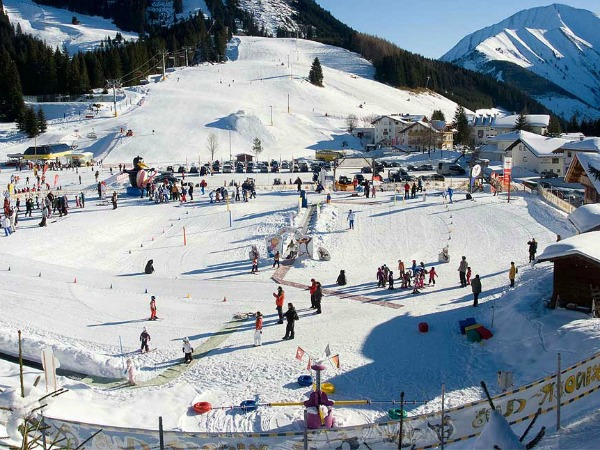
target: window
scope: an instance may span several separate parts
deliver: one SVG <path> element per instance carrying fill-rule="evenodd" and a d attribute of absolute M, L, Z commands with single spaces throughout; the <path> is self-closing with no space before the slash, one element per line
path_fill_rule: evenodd
<path fill-rule="evenodd" d="M 484 130 L 478 130 L 478 137 L 479 139 L 483 138 L 484 132 Z"/>
<path fill-rule="evenodd" d="M 559 158 L 552 158 L 552 164 L 558 164 L 559 162 Z"/>
<path fill-rule="evenodd" d="M 523 157 L 523 162 L 527 162 L 527 157 Z"/>
<path fill-rule="evenodd" d="M 571 152 L 567 152 L 568 157 L 571 157 L 572 155 L 572 153 Z"/>
<path fill-rule="evenodd" d="M 521 143 L 519 146 L 519 151 L 523 151 L 523 146 Z"/>

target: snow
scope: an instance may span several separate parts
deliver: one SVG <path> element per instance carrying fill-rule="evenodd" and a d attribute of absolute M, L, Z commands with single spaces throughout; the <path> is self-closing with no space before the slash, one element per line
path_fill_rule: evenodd
<path fill-rule="evenodd" d="M 473 449 L 493 449 L 495 448 L 516 450 L 521 449 L 525 449 L 525 447 L 511 429 L 505 417 L 497 410 L 490 411 L 489 419 L 483 430 L 474 443 Z"/>
<path fill-rule="evenodd" d="M 568 216 L 569 221 L 575 226 L 579 233 L 584 233 L 592 229 L 600 226 L 600 204 L 588 204 L 577 208 Z"/>
<path fill-rule="evenodd" d="M 298 206 L 296 191 L 271 186 L 274 176 L 286 181 L 298 174 L 252 174 L 258 185 L 257 199 L 229 205 L 213 204 L 195 188 L 193 203 L 157 204 L 125 194 L 124 183 L 108 169 L 139 155 L 152 167 L 209 160 L 205 142 L 211 131 L 220 137 L 219 160 L 228 153 L 230 132 L 233 153 L 248 152 L 256 135 L 268 142 L 260 159 L 311 156 L 317 148 L 339 148 L 343 139 L 357 150 L 361 143 L 346 134 L 344 120 L 350 112 L 370 115 L 403 112 L 428 115 L 440 108 L 450 118 L 457 106 L 443 97 L 402 91 L 378 84 L 368 77 L 373 68 L 356 54 L 303 40 L 238 37 L 236 58 L 227 63 L 175 70 L 164 82 L 126 89 L 119 103 L 119 116 L 115 119 L 106 103 L 95 119 L 81 119 L 74 104 L 64 106 L 67 117 L 57 112 L 38 142 L 74 142 L 104 158 L 104 167 L 49 172 L 71 201 L 67 218 L 52 218 L 47 228 L 39 228 L 40 212 L 35 210 L 32 218 L 21 217 L 16 234 L 2 238 L 0 277 L 3 311 L 0 317 L 0 350 L 11 355 L 17 354 L 17 330 L 22 330 L 24 357 L 38 362 L 41 349 L 51 347 L 64 368 L 83 375 L 59 376 L 60 385 L 70 389 L 44 409 L 45 416 L 100 424 L 155 429 L 158 415 L 163 417 L 165 430 L 219 432 L 300 431 L 303 412 L 298 407 L 262 408 L 246 414 L 220 409 L 203 416 L 189 413 L 192 403 L 207 400 L 215 406 L 239 405 L 246 398 L 268 402 L 305 400 L 310 390 L 296 387 L 296 378 L 306 372 L 306 362 L 294 359 L 298 345 L 316 360 L 328 345 L 341 359 L 340 369 L 328 363 L 323 379 L 336 385 L 335 399 L 397 399 L 399 391 L 429 403 L 412 408 L 411 414 L 439 410 L 441 383 L 446 384 L 448 408 L 481 398 L 479 382 L 486 379 L 493 394 L 500 392 L 493 384 L 498 369 L 513 371 L 516 386 L 553 373 L 555 352 L 560 351 L 566 366 L 594 353 L 600 342 L 600 326 L 574 311 L 546 310 L 541 302 L 552 294 L 551 265 L 529 266 L 526 241 L 535 236 L 541 252 L 555 241 L 556 233 L 566 237 L 576 234 L 566 217 L 533 194 L 512 191 L 510 204 L 505 197 L 477 193 L 472 202 L 464 199 L 465 178 L 425 186 L 428 198 L 401 200 L 387 190 L 368 200 L 341 192 L 309 223 L 308 234 L 332 255 L 329 262 L 303 258 L 294 262 L 283 281 L 303 285 L 315 277 L 331 290 L 323 299 L 323 315 L 312 315 L 307 290 L 285 284 L 286 300 L 296 305 L 300 315 L 294 340 L 282 342 L 283 326 L 276 323 L 272 261 L 262 258 L 258 275 L 250 274 L 248 252 L 253 244 L 265 255 L 265 237 L 281 229 Z M 435 266 L 440 278 L 417 295 L 402 289 L 392 291 L 376 287 L 375 272 L 384 263 L 395 270 L 399 258 Z M 384 420 L 388 406 L 336 407 L 336 423 L 343 426 Z M 462 254 L 483 282 L 479 309 L 473 310 L 471 290 L 458 287 L 457 262 Z M 484 346 L 468 344 L 458 330 L 458 320 L 474 315 L 495 334 Z M 0 154 L 17 153 L 33 142 L 6 128 L 0 139 Z M 264 315 L 263 347 L 253 347 L 253 319 L 233 321 L 234 314 L 260 310 Z M 93 172 L 98 169 L 110 192 L 120 192 L 116 211 L 98 199 Z M 323 57 L 325 88 L 316 88 L 304 80 L 315 54 Z M 0 361 L 0 385 L 5 389 L 18 387 L 18 370 L 12 362 Z M 565 421 L 587 415 L 595 406 L 576 402 L 563 410 Z M 246 178 L 246 173 L 208 176 L 209 189 Z M 197 357 L 193 365 L 182 366 L 182 338 L 188 335 Z M 137 369 L 138 387 L 125 386 L 124 361 L 131 357 Z M 11 175 L 20 175 L 19 189 L 33 172 L 2 168 L 0 184 L 8 185 Z M 152 337 L 150 354 L 139 354 L 139 334 L 145 325 Z M 516 261 L 520 271 L 515 289 L 508 289 L 509 261 Z M 391 157 L 403 164 L 429 160 L 427 154 Z M 159 321 L 148 322 L 150 294 L 156 296 Z M 450 183 L 455 189 L 455 203 L 447 205 L 439 194 Z M 445 245 L 450 248 L 450 263 L 437 263 L 437 255 Z M 73 195 L 86 192 L 86 208 L 74 208 Z M 338 288 L 334 283 L 340 270 L 346 270 L 349 285 Z M 356 210 L 356 229 L 347 231 L 347 210 Z M 324 203 L 325 194 L 307 193 L 310 203 Z M 27 368 L 25 382 L 30 386 L 40 371 Z M 142 274 L 147 259 L 154 259 L 155 274 Z M 417 325 L 428 321 L 430 333 L 418 333 Z M 120 128 L 135 130 L 132 138 L 121 137 Z M 12 400 L 2 393 L 0 403 L 5 406 Z M 546 414 L 539 422 L 551 423 L 554 418 Z M 98 140 L 85 137 L 94 129 Z M 307 182 L 312 174 L 300 174 Z"/>
<path fill-rule="evenodd" d="M 557 93 L 550 98 L 543 96 L 535 98 L 567 119 L 577 112 L 587 117 L 595 118 L 599 117 L 600 97 L 597 91 L 597 73 L 600 66 L 600 59 L 598 52 L 600 41 L 596 30 L 600 24 L 600 17 L 589 11 L 575 8 L 565 5 L 555 4 L 523 10 L 500 22 L 472 33 L 464 38 L 440 59 L 447 61 L 454 61 L 472 70 L 486 72 L 486 62 L 491 61 L 507 61 L 525 68 L 549 80 L 574 95 L 576 98 L 569 98 Z"/>
<path fill-rule="evenodd" d="M 557 258 L 575 255 L 583 256 L 600 264 L 600 231 L 592 231 L 594 232 L 583 233 L 560 241 L 547 247 L 537 258 L 541 261 L 546 261 Z"/>
<path fill-rule="evenodd" d="M 49 46 L 61 49 L 66 48 L 70 55 L 82 51 L 88 51 L 98 47 L 101 41 L 109 37 L 113 40 L 119 31 L 125 40 L 137 40 L 137 34 L 122 31 L 109 20 L 100 17 L 83 15 L 65 10 L 37 4 L 30 0 L 3 0 L 5 11 L 8 15 L 10 22 L 15 26 L 19 24 L 23 32 L 33 35 L 45 41 Z M 71 19 L 75 15 L 81 24 L 77 25 L 71 24 Z"/>

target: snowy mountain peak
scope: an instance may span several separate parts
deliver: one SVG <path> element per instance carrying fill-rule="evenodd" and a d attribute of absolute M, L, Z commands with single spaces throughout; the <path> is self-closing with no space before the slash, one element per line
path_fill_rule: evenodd
<path fill-rule="evenodd" d="M 534 92 L 534 97 L 558 113 L 566 117 L 576 114 L 582 116 L 600 116 L 600 91 L 598 87 L 600 79 L 600 34 L 596 33 L 600 25 L 600 18 L 592 12 L 561 4 L 551 5 L 523 10 L 500 22 L 477 31 L 465 37 L 441 58 L 445 61 L 454 62 L 469 69 L 495 75 L 499 79 L 504 79 L 511 64 L 531 72 L 548 81 L 560 89 L 550 90 L 547 85 L 542 86 L 538 81 L 539 92 Z M 534 86 L 521 86 L 530 92 L 536 90 Z M 518 77 L 509 81 L 519 84 Z M 526 78 L 521 72 L 520 78 Z"/>

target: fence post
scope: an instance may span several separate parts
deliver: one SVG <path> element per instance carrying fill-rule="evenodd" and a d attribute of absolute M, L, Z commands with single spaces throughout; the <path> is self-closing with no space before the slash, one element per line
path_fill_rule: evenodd
<path fill-rule="evenodd" d="M 164 444 L 163 427 L 162 416 L 159 416 L 159 446 L 160 450 L 164 450 L 165 449 Z"/>
<path fill-rule="evenodd" d="M 403 432 L 403 424 L 404 410 L 403 412 L 404 404 L 404 392 L 403 390 L 400 394 L 400 416 L 399 433 L 398 446 L 398 450 L 401 450 L 402 446 Z"/>
<path fill-rule="evenodd" d="M 442 402 L 441 424 L 440 433 L 440 445 L 442 450 L 444 450 L 445 445 L 444 440 L 444 429 L 445 407 L 445 384 L 442 384 L 441 402 Z"/>
<path fill-rule="evenodd" d="M 556 394 L 557 402 L 557 417 L 556 430 L 559 431 L 561 427 L 561 403 L 562 391 L 561 368 L 561 353 L 558 353 L 557 358 L 557 396 Z"/>
<path fill-rule="evenodd" d="M 304 450 L 308 450 L 308 432 L 307 425 L 308 413 L 307 409 L 304 409 L 304 435 L 303 448 Z"/>

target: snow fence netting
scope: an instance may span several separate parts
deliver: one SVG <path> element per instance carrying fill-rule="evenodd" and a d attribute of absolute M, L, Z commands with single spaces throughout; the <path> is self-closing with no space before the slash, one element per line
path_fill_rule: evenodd
<path fill-rule="evenodd" d="M 409 417 L 403 421 L 403 447 L 425 449 L 439 446 L 443 429 L 445 443 L 450 443 L 468 439 L 478 436 L 489 417 L 490 407 L 486 399 L 446 410 L 443 428 L 441 422 L 441 412 Z M 215 450 L 225 448 L 264 450 L 272 448 L 298 450 L 303 448 L 304 430 L 286 432 L 240 433 L 213 433 L 165 431 L 164 436 L 165 448 Z M 46 424 L 69 439 L 76 448 L 98 430 L 103 430 L 85 445 L 89 449 L 140 449 L 147 450 L 159 448 L 158 430 L 134 429 L 90 424 L 45 417 Z M 307 432 L 308 447 L 315 450 L 340 448 L 346 442 L 352 449 L 367 448 L 363 443 L 372 448 L 385 449 L 398 449 L 399 421 L 385 421 L 378 423 L 324 430 L 311 430 Z M 492 398 L 494 403 L 512 425 L 530 420 L 541 407 L 543 415 L 557 409 L 557 375 L 555 374 Z M 600 389 L 600 353 L 561 371 L 561 406 L 566 406 Z"/>

